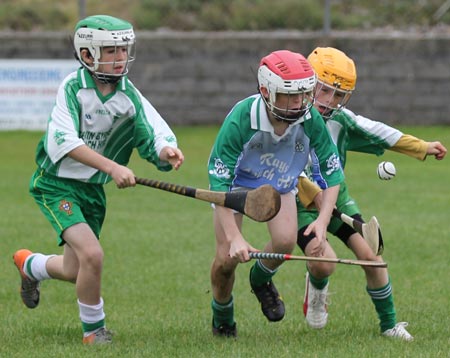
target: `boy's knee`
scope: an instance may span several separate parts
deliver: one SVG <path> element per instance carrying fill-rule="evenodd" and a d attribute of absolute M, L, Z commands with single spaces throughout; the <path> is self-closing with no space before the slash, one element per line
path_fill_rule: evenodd
<path fill-rule="evenodd" d="M 315 277 L 319 279 L 331 276 L 334 271 L 335 271 L 336 266 L 337 265 L 333 263 L 319 262 L 309 262 L 308 265 L 308 271 Z"/>
<path fill-rule="evenodd" d="M 89 267 L 90 269 L 95 270 L 101 270 L 103 263 L 104 254 L 100 247 L 99 249 L 90 251 L 86 253 L 85 254 L 83 258 L 80 258 L 80 265 L 85 265 Z"/>

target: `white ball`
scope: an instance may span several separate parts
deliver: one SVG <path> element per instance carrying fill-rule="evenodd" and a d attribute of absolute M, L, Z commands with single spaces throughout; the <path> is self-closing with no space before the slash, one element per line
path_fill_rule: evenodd
<path fill-rule="evenodd" d="M 386 161 L 384 161 L 378 164 L 377 171 L 378 177 L 383 180 L 390 180 L 395 177 L 396 173 L 396 169 L 393 163 Z"/>

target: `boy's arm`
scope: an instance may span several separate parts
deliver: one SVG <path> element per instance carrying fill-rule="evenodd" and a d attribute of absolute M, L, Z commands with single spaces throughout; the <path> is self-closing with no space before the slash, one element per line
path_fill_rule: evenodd
<path fill-rule="evenodd" d="M 434 155 L 436 159 L 440 160 L 444 158 L 448 150 L 439 142 L 427 142 L 421 139 L 415 137 L 411 135 L 403 134 L 397 142 L 389 149 L 396 152 L 402 153 L 420 160 L 425 160 L 428 155 Z"/>
<path fill-rule="evenodd" d="M 152 163 L 161 171 L 169 171 L 174 167 L 176 168 L 180 166 L 183 160 L 181 151 L 176 150 L 177 146 L 177 142 L 176 137 L 172 130 L 159 113 L 150 103 L 146 98 L 140 95 L 142 107 L 136 118 L 136 125 L 134 137 L 134 144 L 142 158 Z M 174 150 L 169 150 L 169 148 L 174 148 Z M 172 160 L 166 160 L 170 158 Z"/>
<path fill-rule="evenodd" d="M 331 219 L 333 209 L 334 209 L 339 192 L 340 185 L 336 185 L 327 188 L 323 192 L 323 198 L 319 215 L 316 220 L 309 225 L 305 231 L 305 236 L 313 233 L 317 239 L 319 244 L 312 249 L 311 256 L 319 256 L 323 255 L 325 247 L 327 228 Z"/>
<path fill-rule="evenodd" d="M 427 155 L 428 143 L 422 140 L 411 135 L 403 134 L 400 138 L 389 150 L 390 150 L 410 156 L 419 160 L 425 160 Z"/>
<path fill-rule="evenodd" d="M 69 152 L 67 155 L 71 158 L 83 164 L 99 170 L 111 176 L 118 187 L 123 188 L 136 185 L 134 173 L 130 169 L 115 162 L 107 158 L 93 150 L 86 145 L 81 145 Z"/>
<path fill-rule="evenodd" d="M 447 150 L 439 141 L 431 142 L 427 142 L 408 134 L 404 134 L 400 131 L 381 122 L 371 120 L 362 116 L 358 115 L 347 109 L 344 109 L 344 113 L 350 124 L 351 133 L 355 134 L 348 149 L 351 150 L 371 153 L 379 155 L 384 154 L 376 149 L 387 149 L 407 155 L 420 160 L 425 160 L 428 155 L 434 155 L 436 159 L 440 160 L 445 157 Z"/>
<path fill-rule="evenodd" d="M 246 262 L 250 260 L 249 251 L 259 251 L 248 243 L 244 238 L 236 223 L 235 214 L 233 210 L 220 206 L 215 206 L 215 231 L 221 233 L 215 237 L 221 240 L 225 240 L 229 247 L 229 254 L 230 258 L 239 260 L 239 262 Z"/>
<path fill-rule="evenodd" d="M 305 176 L 300 176 L 297 186 L 298 190 L 298 196 L 299 200 L 304 207 L 308 208 L 313 205 L 316 197 L 322 190 L 322 189 L 310 180 Z"/>
<path fill-rule="evenodd" d="M 323 190 L 323 197 L 321 207 L 319 212 L 319 216 L 316 220 L 322 220 L 325 227 L 323 234 L 323 238 L 326 239 L 326 235 L 327 227 L 331 219 L 333 209 L 335 208 L 337 199 L 339 194 L 340 185 L 336 185 Z"/>
<path fill-rule="evenodd" d="M 210 190 L 217 191 L 229 191 L 235 176 L 235 172 L 234 171 L 238 157 L 242 151 L 243 145 L 241 138 L 241 129 L 239 126 L 239 122 L 227 117 L 222 125 L 216 138 L 208 160 L 208 173 L 210 188 Z"/>

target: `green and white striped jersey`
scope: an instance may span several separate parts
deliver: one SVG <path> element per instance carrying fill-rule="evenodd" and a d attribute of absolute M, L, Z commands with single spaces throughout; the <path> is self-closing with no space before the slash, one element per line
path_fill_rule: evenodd
<path fill-rule="evenodd" d="M 151 104 L 142 95 L 126 76 L 119 81 L 115 92 L 105 96 L 99 92 L 93 79 L 86 69 L 81 68 L 66 77 L 58 89 L 56 103 L 49 118 L 46 132 L 39 143 L 36 152 L 36 164 L 47 173 L 54 176 L 73 179 L 91 183 L 102 184 L 109 182 L 112 178 L 105 173 L 69 158 L 67 154 L 74 149 L 84 144 L 106 157 L 122 165 L 127 165 L 134 147 L 138 150 L 139 155 L 143 158 L 157 166 L 158 170 L 167 171 L 172 169 L 171 164 L 159 160 L 159 154 L 164 146 L 177 147 L 176 137 L 165 121 Z"/>
<path fill-rule="evenodd" d="M 342 166 L 344 169 L 346 163 L 347 151 L 352 151 L 373 154 L 379 156 L 383 154 L 385 150 L 394 146 L 402 136 L 404 134 L 398 130 L 378 121 L 374 121 L 360 115 L 358 115 L 345 108 L 342 111 L 330 119 L 325 122 L 330 134 L 337 146 Z"/>
<path fill-rule="evenodd" d="M 394 146 L 404 134 L 400 131 L 381 122 L 371 120 L 365 117 L 356 114 L 345 108 L 330 119 L 326 120 L 326 126 L 331 136 L 337 147 L 342 168 L 345 169 L 347 154 L 348 151 L 361 152 L 380 156 L 388 149 Z M 346 182 L 341 182 L 338 204 L 341 200 L 347 200 L 348 191 Z M 312 165 L 308 165 L 305 172 L 309 179 L 316 182 L 320 186 L 314 175 L 314 169 Z"/>

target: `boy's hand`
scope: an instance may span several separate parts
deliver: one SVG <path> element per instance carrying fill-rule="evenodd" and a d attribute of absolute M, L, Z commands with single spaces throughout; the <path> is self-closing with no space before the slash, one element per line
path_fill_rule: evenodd
<path fill-rule="evenodd" d="M 238 235 L 240 236 L 234 239 L 230 242 L 230 247 L 229 256 L 234 259 L 237 259 L 239 262 L 244 263 L 250 261 L 251 259 L 249 255 L 249 252 L 256 252 L 260 251 L 256 249 L 245 240 L 242 236 L 243 235 Z"/>
<path fill-rule="evenodd" d="M 184 161 L 184 156 L 180 149 L 172 147 L 166 146 L 161 151 L 159 156 L 160 160 L 169 162 L 175 170 L 178 170 Z"/>
<path fill-rule="evenodd" d="M 429 142 L 428 144 L 427 155 L 434 155 L 437 160 L 442 160 L 445 156 L 447 152 L 447 151 L 446 147 L 442 145 L 439 141 L 435 141 L 437 142 Z"/>
<path fill-rule="evenodd" d="M 311 254 L 313 256 L 323 256 L 326 244 L 326 239 L 327 225 L 323 223 L 318 218 L 309 225 L 305 231 L 305 236 L 310 235 L 308 234 L 315 233 L 315 238 L 310 242 L 314 244 Z"/>
<path fill-rule="evenodd" d="M 124 188 L 133 186 L 133 188 L 136 184 L 135 180 L 135 176 L 132 170 L 125 166 L 119 165 L 115 165 L 109 174 L 112 177 L 118 188 Z"/>

